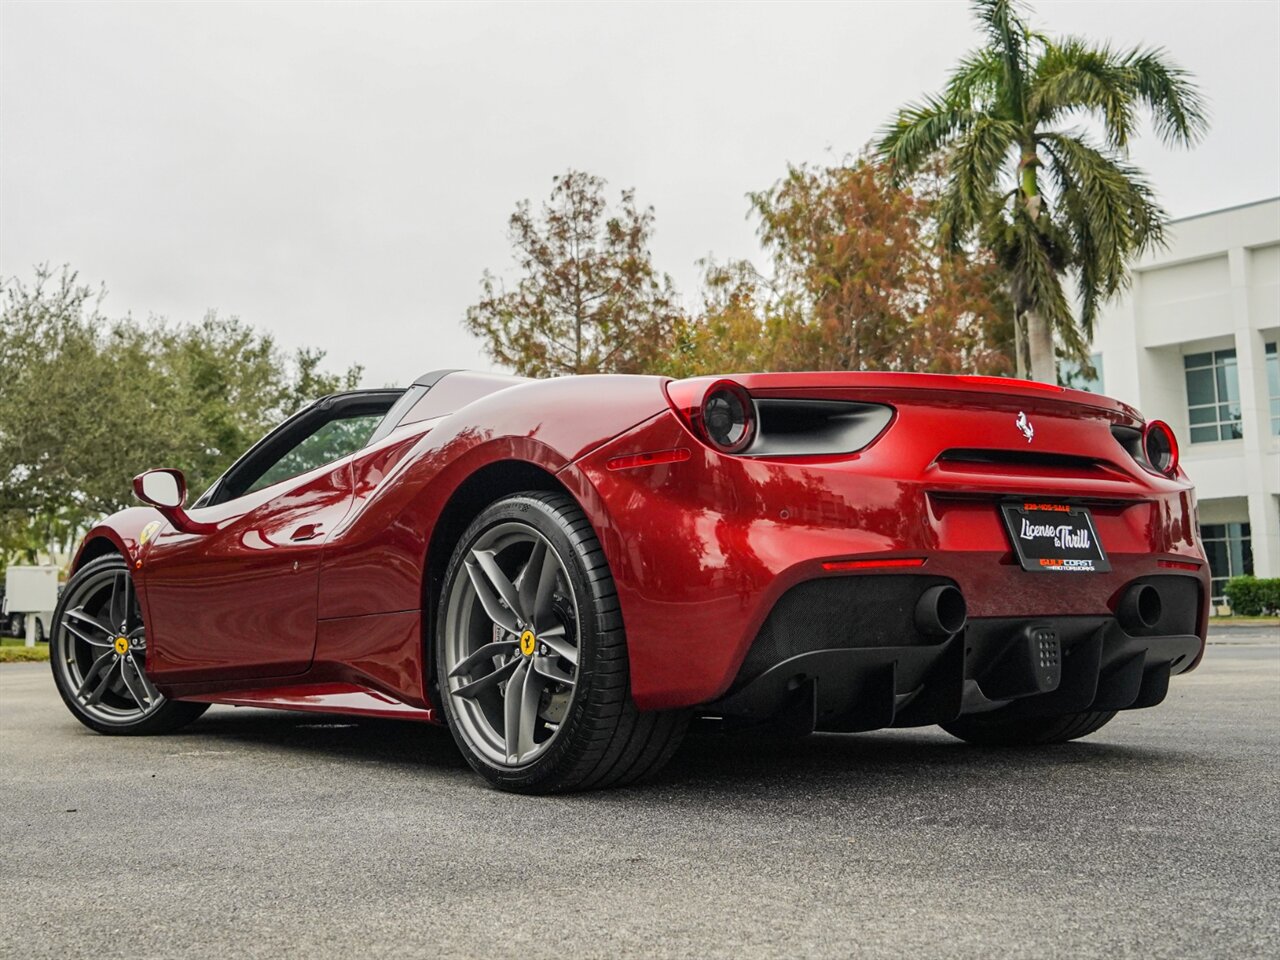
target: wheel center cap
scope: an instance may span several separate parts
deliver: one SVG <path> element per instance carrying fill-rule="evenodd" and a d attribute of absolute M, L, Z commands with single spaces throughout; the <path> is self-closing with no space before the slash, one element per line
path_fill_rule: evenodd
<path fill-rule="evenodd" d="M 521 634 L 519 642 L 521 653 L 527 657 L 532 656 L 536 648 L 536 638 L 534 634 L 531 630 L 526 630 Z"/>
<path fill-rule="evenodd" d="M 129 641 L 127 637 L 123 636 L 117 636 L 114 641 L 114 648 L 116 653 L 122 656 L 128 653 L 129 647 Z"/>

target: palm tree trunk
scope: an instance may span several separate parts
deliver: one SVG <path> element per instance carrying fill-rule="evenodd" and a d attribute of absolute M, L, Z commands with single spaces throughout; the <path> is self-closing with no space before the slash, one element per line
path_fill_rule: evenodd
<path fill-rule="evenodd" d="M 1029 379 L 1056 384 L 1057 376 L 1053 333 L 1050 323 L 1035 310 L 1026 312 L 1027 336 L 1029 350 L 1030 374 Z"/>
<path fill-rule="evenodd" d="M 1015 374 L 1018 379 L 1027 379 L 1027 370 L 1025 344 L 1025 315 L 1015 312 L 1014 321 Z"/>

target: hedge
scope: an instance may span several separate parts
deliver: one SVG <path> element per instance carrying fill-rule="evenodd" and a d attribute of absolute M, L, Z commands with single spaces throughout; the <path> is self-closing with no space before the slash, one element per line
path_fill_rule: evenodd
<path fill-rule="evenodd" d="M 1229 579 L 1225 586 L 1224 592 L 1230 604 L 1233 615 L 1256 616 L 1276 613 L 1280 608 L 1280 578 L 1259 578 L 1252 576 L 1239 576 Z"/>

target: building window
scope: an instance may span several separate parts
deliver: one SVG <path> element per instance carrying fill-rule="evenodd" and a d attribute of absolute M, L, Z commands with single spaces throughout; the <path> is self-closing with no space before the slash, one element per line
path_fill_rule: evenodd
<path fill-rule="evenodd" d="M 1238 439 L 1242 438 L 1240 400 L 1236 353 L 1233 349 L 1186 355 L 1184 359 L 1191 443 Z"/>
<path fill-rule="evenodd" d="M 1229 578 L 1236 576 L 1253 574 L 1253 560 L 1251 546 L 1250 523 L 1237 523 L 1211 524 L 1201 526 L 1201 536 L 1209 564 L 1211 576 L 1211 602 L 1216 606 L 1225 603 L 1224 586 Z"/>
<path fill-rule="evenodd" d="M 1277 342 L 1270 342 L 1265 345 L 1265 361 L 1269 391 L 1271 433 L 1280 437 L 1280 356 L 1277 352 Z"/>

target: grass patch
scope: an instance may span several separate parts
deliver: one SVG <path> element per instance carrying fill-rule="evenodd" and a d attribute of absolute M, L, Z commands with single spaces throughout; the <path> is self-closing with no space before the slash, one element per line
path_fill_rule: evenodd
<path fill-rule="evenodd" d="M 13 662 L 34 662 L 49 661 L 49 643 L 41 643 L 31 648 L 25 647 L 25 638 L 9 638 L 0 638 L 0 663 Z"/>

